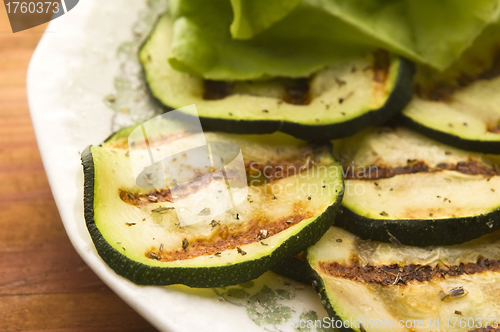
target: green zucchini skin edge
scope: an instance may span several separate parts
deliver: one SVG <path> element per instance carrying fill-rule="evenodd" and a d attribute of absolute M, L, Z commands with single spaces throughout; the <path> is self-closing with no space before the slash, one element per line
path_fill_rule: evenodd
<path fill-rule="evenodd" d="M 309 264 L 294 257 L 289 257 L 275 265 L 271 270 L 276 273 L 309 286 L 313 286 L 320 300 L 328 315 L 333 321 L 342 320 L 336 313 L 333 308 L 327 295 L 326 290 L 321 277 Z M 353 329 L 342 326 L 339 330 L 346 332 L 354 332 Z"/>
<path fill-rule="evenodd" d="M 397 220 L 385 219 L 372 219 L 361 216 L 342 205 L 335 220 L 335 225 L 344 229 L 358 236 L 364 240 L 370 240 L 384 242 L 391 242 L 389 233 L 402 244 L 411 246 L 424 247 L 434 245 L 451 245 L 463 243 L 493 232 L 500 229 L 500 209 L 491 212 L 483 215 L 469 217 L 465 217 L 441 219 L 401 219 Z"/>
<path fill-rule="evenodd" d="M 315 278 L 314 274 L 315 272 L 308 263 L 294 257 L 288 257 L 283 260 L 275 264 L 271 269 L 271 271 L 278 274 L 299 282 L 306 285 L 312 285 Z"/>
<path fill-rule="evenodd" d="M 276 273 L 309 286 L 313 286 L 319 298 L 329 317 L 335 321 L 342 320 L 336 313 L 333 308 L 327 295 L 326 290 L 321 277 L 309 264 L 305 256 L 305 262 L 294 257 L 288 257 L 275 265 L 271 270 Z M 353 329 L 342 326 L 339 330 L 346 332 L 354 332 Z M 305 255 L 307 256 L 307 250 Z"/>
<path fill-rule="evenodd" d="M 322 279 L 318 273 L 311 268 L 310 267 L 311 273 L 312 284 L 316 291 L 319 297 L 324 308 L 328 315 L 332 320 L 332 324 L 335 324 L 336 321 L 340 321 L 343 322 L 344 320 L 337 315 L 331 304 L 329 299 Z M 343 323 L 340 328 L 335 328 L 344 332 L 355 332 L 355 330 L 351 328 L 345 327 Z"/>
<path fill-rule="evenodd" d="M 271 270 L 276 273 L 314 288 L 324 308 L 331 319 L 333 324 L 338 320 L 343 321 L 336 313 L 333 308 L 327 295 L 325 287 L 321 277 L 307 262 L 307 257 L 305 258 L 306 262 L 300 260 L 294 257 L 288 257 L 274 266 Z M 336 329 L 346 332 L 355 332 L 352 328 L 347 328 L 342 325 L 342 327 Z"/>
<path fill-rule="evenodd" d="M 457 148 L 472 151 L 490 154 L 500 154 L 500 142 L 472 140 L 460 138 L 460 137 L 430 128 L 402 114 L 401 114 L 398 119 L 400 123 L 428 137 Z"/>
<path fill-rule="evenodd" d="M 277 262 L 291 255 L 295 255 L 318 241 L 332 224 L 336 213 L 341 204 L 343 194 L 343 190 L 339 193 L 334 204 L 330 206 L 310 224 L 305 227 L 295 236 L 288 239 L 268 255 L 256 260 L 247 261 L 233 265 L 205 268 L 207 267 L 170 268 L 154 267 L 131 260 L 112 247 L 105 239 L 95 224 L 94 215 L 94 165 L 90 145 L 82 152 L 81 157 L 84 173 L 84 215 L 87 227 L 99 255 L 116 273 L 139 285 L 160 285 L 183 284 L 191 287 L 206 288 L 227 286 L 242 283 L 259 277 Z"/>

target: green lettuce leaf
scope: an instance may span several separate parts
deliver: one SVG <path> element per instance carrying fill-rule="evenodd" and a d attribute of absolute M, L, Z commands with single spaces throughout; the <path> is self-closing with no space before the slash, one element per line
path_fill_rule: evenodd
<path fill-rule="evenodd" d="M 229 0 L 177 0 L 172 2 L 171 14 L 175 17 L 169 62 L 173 68 L 209 79 L 218 80 L 247 80 L 281 76 L 292 77 L 302 77 L 307 76 L 328 65 L 332 65 L 367 53 L 377 47 L 373 40 L 347 23 L 333 17 L 322 9 L 310 5 L 304 1 L 300 4 L 285 17 L 249 40 L 234 40 L 230 34 L 229 27 L 233 19 L 232 9 Z M 297 25 L 303 28 L 296 29 Z"/>
<path fill-rule="evenodd" d="M 500 4 L 497 0 L 369 0 L 308 0 L 339 18 L 348 22 L 379 41 L 381 46 L 419 62 L 427 64 L 437 69 L 442 70 L 449 66 L 468 47 L 487 25 L 498 19 Z"/>
<path fill-rule="evenodd" d="M 235 39 L 249 39 L 260 32 L 266 29 L 276 22 L 283 18 L 299 4 L 300 0 L 231 0 L 232 10 L 233 8 L 234 19 L 230 27 L 231 36 Z"/>
<path fill-rule="evenodd" d="M 175 19 L 174 24 L 170 63 L 175 69 L 213 80 L 247 80 L 280 76 L 293 77 L 305 77 L 323 68 L 372 51 L 376 48 L 384 48 L 440 70 L 446 68 L 466 49 L 488 24 L 497 19 L 500 8 L 500 0 L 303 0 L 293 8 L 293 3 L 286 6 L 279 1 L 273 5 L 258 1 L 251 5 L 244 0 L 173 0 L 172 5 L 172 14 Z"/>

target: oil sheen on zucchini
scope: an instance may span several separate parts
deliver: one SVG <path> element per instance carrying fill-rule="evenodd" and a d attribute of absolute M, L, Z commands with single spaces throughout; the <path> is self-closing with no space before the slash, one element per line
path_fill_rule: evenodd
<path fill-rule="evenodd" d="M 498 300 L 500 296 L 500 234 L 496 232 L 460 245 L 427 247 L 397 246 L 391 243 L 383 243 L 364 240 L 340 228 L 332 227 L 319 242 L 307 250 L 307 260 L 317 274 L 317 288 L 329 316 L 336 319 L 335 325 L 356 331 L 377 332 L 398 330 L 403 331 L 471 331 L 487 327 L 498 328 L 500 316 L 500 306 Z"/>
<path fill-rule="evenodd" d="M 402 113 L 402 119 L 405 124 L 426 135 L 450 145 L 464 149 L 486 153 L 500 154 L 500 93 L 500 38 L 500 24 L 496 23 L 486 28 L 470 49 L 463 54 L 460 59 L 444 72 L 437 72 L 428 68 L 419 67 L 415 77 L 416 89 L 416 95 Z"/>
<path fill-rule="evenodd" d="M 395 57 L 384 51 L 379 51 L 364 58 L 356 59 L 335 68 L 327 68 L 308 78 L 276 78 L 258 81 L 209 81 L 173 69 L 168 62 L 172 23 L 167 13 L 158 22 L 153 32 L 140 51 L 140 58 L 145 70 L 147 81 L 154 96 L 167 106 L 176 109 L 186 105 L 195 104 L 204 127 L 219 131 L 238 133 L 269 133 L 281 131 L 302 139 L 327 139 L 343 137 L 353 134 L 365 127 L 383 123 L 404 108 L 411 98 L 413 91 L 412 79 L 414 70 L 412 64 L 406 60 Z"/>
<path fill-rule="evenodd" d="M 334 142 L 335 155 L 343 164 L 346 188 L 341 210 L 336 220 L 336 225 L 352 232 L 363 238 L 386 242 L 391 241 L 415 246 L 442 245 L 461 243 L 491 232 L 500 228 L 500 156 L 475 153 L 451 147 L 430 139 L 404 127 L 389 128 L 389 127 L 369 129 L 352 137 Z"/>
<path fill-rule="evenodd" d="M 138 284 L 160 285 L 183 284 L 194 287 L 216 287 L 240 283 L 256 278 L 285 257 L 294 255 L 316 242 L 332 223 L 343 194 L 343 181 L 340 169 L 327 146 L 310 146 L 305 142 L 284 134 L 246 136 L 211 132 L 204 133 L 207 142 L 233 142 L 241 148 L 249 183 L 248 196 L 241 204 L 211 220 L 180 227 L 169 190 L 145 189 L 137 186 L 131 168 L 127 139 L 133 128 L 127 128 L 113 135 L 101 146 L 90 146 L 82 154 L 85 179 L 85 216 L 89 232 L 102 259 L 117 273 Z M 160 152 L 175 145 L 181 146 L 195 134 L 180 131 L 175 135 L 148 134 L 149 144 Z M 206 189 L 207 183 L 200 181 L 185 187 L 185 195 Z M 194 212 L 200 207 L 192 206 Z"/>

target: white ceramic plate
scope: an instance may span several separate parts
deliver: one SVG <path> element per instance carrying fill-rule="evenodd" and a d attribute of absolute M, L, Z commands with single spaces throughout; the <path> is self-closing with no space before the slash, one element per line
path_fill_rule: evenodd
<path fill-rule="evenodd" d="M 160 108 L 150 97 L 143 81 L 141 69 L 136 57 L 137 48 L 151 27 L 157 14 L 166 7 L 166 0 L 84 0 L 67 14 L 51 22 L 35 52 L 28 71 L 28 93 L 31 115 L 44 165 L 64 226 L 76 251 L 101 279 L 122 298 L 161 331 L 201 331 L 295 331 L 293 325 L 300 319 L 321 319 L 327 315 L 312 288 L 299 285 L 269 272 L 251 284 L 220 289 L 192 289 L 182 286 L 156 287 L 138 286 L 115 274 L 98 256 L 85 225 L 83 214 L 83 178 L 79 154 L 89 144 L 99 144 L 111 133 L 122 126 L 145 120 L 160 112 Z"/>

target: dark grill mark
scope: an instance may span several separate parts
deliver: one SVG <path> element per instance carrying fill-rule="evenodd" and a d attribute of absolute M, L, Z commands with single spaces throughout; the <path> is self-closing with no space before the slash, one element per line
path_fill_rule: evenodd
<path fill-rule="evenodd" d="M 495 168 L 491 168 L 485 165 L 481 165 L 476 161 L 471 160 L 464 162 L 459 162 L 456 164 L 441 163 L 434 168 L 429 167 L 424 161 L 408 161 L 406 166 L 394 167 L 379 166 L 375 165 L 367 167 L 354 167 L 348 164 L 344 166 L 344 171 L 345 179 L 375 180 L 378 179 L 390 178 L 398 175 L 407 174 L 412 174 L 424 172 L 437 172 L 445 170 L 450 170 L 459 172 L 464 174 L 475 175 L 484 175 L 490 177 L 500 175 L 500 172 Z"/>
<path fill-rule="evenodd" d="M 283 95 L 283 101 L 290 104 L 299 105 L 307 105 L 311 102 L 311 98 L 309 92 L 310 87 L 308 78 L 301 78 L 299 79 L 294 79 L 288 80 L 285 84 L 285 91 Z"/>
<path fill-rule="evenodd" d="M 471 75 L 463 72 L 454 77 L 446 79 L 438 79 L 433 82 L 416 82 L 415 89 L 417 95 L 424 99 L 435 101 L 450 101 L 453 95 L 456 91 L 466 87 L 479 80 L 490 80 L 500 76 L 500 46 L 497 46 L 493 53 L 494 55 L 492 62 L 485 70 L 475 75 Z"/>
<path fill-rule="evenodd" d="M 217 225 L 211 237 L 188 239 L 189 245 L 182 249 L 169 252 L 161 251 L 155 248 L 148 251 L 145 255 L 149 258 L 166 262 L 179 260 L 190 259 L 205 255 L 212 255 L 223 251 L 237 248 L 250 243 L 262 241 L 261 230 L 264 229 L 267 231 L 267 238 L 279 233 L 296 224 L 305 219 L 312 217 L 312 213 L 290 216 L 271 223 L 267 223 L 256 220 L 249 222 L 244 232 L 236 232 L 224 225 Z"/>
<path fill-rule="evenodd" d="M 373 75 L 373 80 L 379 83 L 383 83 L 387 80 L 390 66 L 390 56 L 388 52 L 384 50 L 378 50 L 374 52 Z"/>
<path fill-rule="evenodd" d="M 475 329 L 470 331 L 471 332 L 498 332 L 500 331 L 500 327 L 496 328 L 491 327 L 493 326 L 487 326 L 489 327 Z"/>
<path fill-rule="evenodd" d="M 128 204 L 135 206 L 145 206 L 151 203 L 166 202 L 174 203 L 171 195 L 170 190 L 166 189 L 162 190 L 156 190 L 149 192 L 145 194 L 141 193 L 133 193 L 120 189 L 119 190 L 119 196 L 122 201 Z"/>
<path fill-rule="evenodd" d="M 434 101 L 449 101 L 454 93 L 458 88 L 447 85 L 443 83 L 437 83 L 432 86 L 432 88 L 425 88 L 421 85 L 415 85 L 415 92 L 417 96 L 424 99 Z"/>
<path fill-rule="evenodd" d="M 220 81 L 208 80 L 204 80 L 204 90 L 203 99 L 208 100 L 217 100 L 222 99 L 226 97 L 232 93 L 234 85 L 232 82 Z"/>
<path fill-rule="evenodd" d="M 495 55 L 493 59 L 492 63 L 489 68 L 488 68 L 477 76 L 477 80 L 481 79 L 486 80 L 490 80 L 500 76 L 500 46 L 497 46 L 495 51 Z"/>
<path fill-rule="evenodd" d="M 490 127 L 488 128 L 488 132 L 490 132 L 496 134 L 500 134 L 500 125 L 499 125 L 495 127 Z"/>
<path fill-rule="evenodd" d="M 476 161 L 471 160 L 466 162 L 460 162 L 455 165 L 443 163 L 437 165 L 437 170 L 454 170 L 464 174 L 477 175 L 483 175 L 492 176 L 499 175 L 498 172 L 493 169 L 486 168 L 485 165 L 481 165 Z"/>
<path fill-rule="evenodd" d="M 364 266 L 357 264 L 347 266 L 336 263 L 331 263 L 321 262 L 320 267 L 324 272 L 332 276 L 366 283 L 376 284 L 384 286 L 393 285 L 406 285 L 410 282 L 416 281 L 419 282 L 425 282 L 437 279 L 442 279 L 446 277 L 453 277 L 465 274 L 470 275 L 489 271 L 500 272 L 500 260 L 479 259 L 476 263 L 469 263 L 442 267 L 438 265 L 435 267 L 412 264 L 404 266 L 400 266 L 396 264 L 379 266 L 368 265 Z"/>

